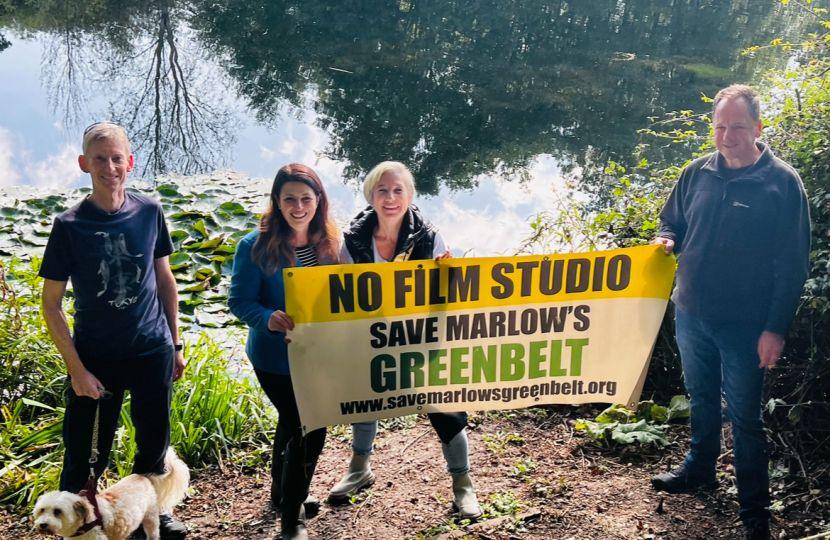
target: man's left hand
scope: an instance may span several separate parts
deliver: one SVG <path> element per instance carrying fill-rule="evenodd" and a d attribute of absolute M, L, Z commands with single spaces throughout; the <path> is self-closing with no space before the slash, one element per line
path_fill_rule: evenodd
<path fill-rule="evenodd" d="M 174 356 L 173 377 L 173 381 L 180 379 L 183 374 L 186 364 L 184 357 L 183 351 L 176 351 Z"/>
<path fill-rule="evenodd" d="M 759 367 L 769 369 L 774 368 L 782 354 L 785 342 L 784 336 L 770 331 L 763 331 L 758 340 L 758 355 L 760 359 Z"/>

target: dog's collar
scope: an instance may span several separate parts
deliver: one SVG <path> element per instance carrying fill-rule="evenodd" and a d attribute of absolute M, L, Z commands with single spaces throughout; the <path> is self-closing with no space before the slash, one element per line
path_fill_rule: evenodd
<path fill-rule="evenodd" d="M 94 484 L 90 490 L 88 482 L 88 486 L 83 489 L 79 492 L 79 496 L 86 498 L 93 507 L 95 518 L 94 520 L 83 524 L 71 537 L 78 537 L 88 532 L 98 526 L 103 527 L 103 523 L 102 516 L 99 509 L 96 497 L 95 496 L 96 490 Z"/>

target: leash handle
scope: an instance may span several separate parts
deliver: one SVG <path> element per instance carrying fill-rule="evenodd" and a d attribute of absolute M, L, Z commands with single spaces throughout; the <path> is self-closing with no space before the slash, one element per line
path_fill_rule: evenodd
<path fill-rule="evenodd" d="M 91 445 L 91 451 L 89 461 L 91 473 L 92 475 L 93 465 L 97 462 L 99 453 L 98 446 L 99 430 L 100 408 L 100 401 L 96 405 L 95 419 L 93 425 Z"/>
<path fill-rule="evenodd" d="M 99 454 L 98 445 L 99 433 L 100 411 L 100 405 L 101 399 L 108 399 L 112 397 L 112 393 L 104 389 L 100 390 L 100 398 L 96 402 L 96 410 L 92 433 L 90 457 L 88 461 L 90 465 L 90 476 L 94 478 L 94 464 L 97 463 Z"/>

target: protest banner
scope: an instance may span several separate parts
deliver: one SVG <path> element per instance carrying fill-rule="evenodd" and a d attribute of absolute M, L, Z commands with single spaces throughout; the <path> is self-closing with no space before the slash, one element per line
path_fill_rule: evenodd
<path fill-rule="evenodd" d="M 658 245 L 588 253 L 329 266 L 284 269 L 287 311 L 297 325 L 289 334 L 289 363 L 303 429 L 418 413 L 508 409 L 544 404 L 619 403 L 630 404 L 639 400 L 648 362 L 667 304 L 675 269 L 675 259 L 664 254 Z"/>

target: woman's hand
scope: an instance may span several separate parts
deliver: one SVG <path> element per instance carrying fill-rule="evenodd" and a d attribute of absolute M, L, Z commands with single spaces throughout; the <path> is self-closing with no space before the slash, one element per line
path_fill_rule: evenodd
<path fill-rule="evenodd" d="M 275 332 L 280 332 L 284 333 L 288 330 L 293 330 L 295 325 L 291 317 L 281 310 L 276 310 L 270 315 L 268 322 L 268 329 Z"/>
<path fill-rule="evenodd" d="M 445 252 L 435 257 L 435 261 L 443 260 L 447 259 L 451 259 L 452 257 L 450 250 L 446 250 Z"/>

